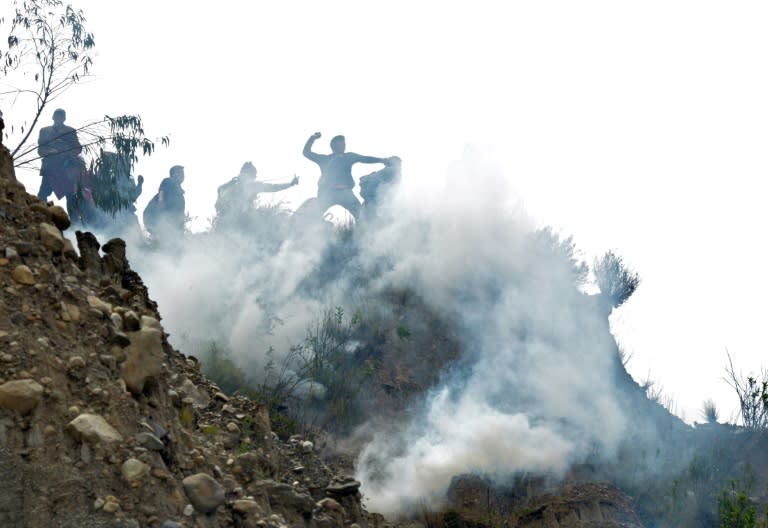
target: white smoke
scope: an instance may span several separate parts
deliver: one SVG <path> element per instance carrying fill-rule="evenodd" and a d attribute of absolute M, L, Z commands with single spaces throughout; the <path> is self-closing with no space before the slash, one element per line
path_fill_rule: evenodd
<path fill-rule="evenodd" d="M 418 504 L 438 505 L 454 476 L 464 473 L 478 473 L 502 480 L 522 471 L 562 474 L 570 464 L 596 452 L 610 457 L 621 438 L 625 423 L 614 396 L 612 374 L 614 351 L 606 322 L 575 286 L 569 269 L 549 252 L 535 252 L 530 244 L 531 225 L 514 202 L 506 203 L 499 198 L 508 196 L 504 176 L 475 152 L 468 153 L 452 174 L 454 183 L 429 204 L 400 195 L 391 223 L 373 235 L 369 251 L 387 251 L 397 256 L 392 269 L 382 283 L 407 283 L 437 307 L 449 307 L 455 322 L 464 332 L 468 355 L 475 360 L 457 370 L 429 400 L 424 410 L 411 417 L 410 425 L 395 431 L 379 430 L 359 458 L 358 474 L 371 510 L 387 513 L 403 512 Z"/>
<path fill-rule="evenodd" d="M 184 351 L 182 338 L 225 341 L 235 357 L 255 378 L 269 359 L 267 351 L 283 357 L 328 306 L 348 305 L 355 290 L 350 270 L 369 270 L 386 261 L 369 283 L 370 295 L 380 288 L 408 288 L 416 291 L 433 309 L 451 321 L 465 346 L 465 355 L 430 393 L 429 397 L 396 428 L 378 427 L 358 459 L 358 474 L 369 509 L 386 513 L 404 512 L 417 503 L 439 504 L 455 475 L 474 472 L 500 480 L 529 471 L 561 476 L 570 464 L 596 454 L 611 456 L 622 436 L 625 422 L 614 396 L 612 377 L 615 351 L 605 318 L 576 286 L 568 261 L 532 242 L 534 228 L 514 194 L 509 179 L 480 149 L 467 149 L 463 159 L 451 167 L 445 188 L 431 195 L 409 193 L 407 162 L 404 166 L 404 184 L 389 195 L 378 223 L 357 225 L 355 236 L 358 252 L 353 261 L 337 263 L 343 272 L 308 286 L 305 282 L 317 269 L 334 238 L 324 231 L 273 233 L 268 225 L 256 232 L 224 235 L 197 234 L 165 252 L 128 248 L 132 266 L 141 273 L 160 309 L 173 343 Z"/>
<path fill-rule="evenodd" d="M 240 365 L 246 367 L 253 380 L 262 381 L 266 364 L 270 361 L 281 361 L 292 347 L 305 337 L 308 328 L 317 321 L 319 314 L 335 302 L 331 289 L 315 300 L 297 292 L 302 282 L 316 266 L 330 239 L 313 231 L 298 231 L 286 238 L 287 212 L 276 209 L 264 215 L 265 224 L 250 232 L 227 231 L 221 234 L 210 230 L 202 233 L 186 234 L 182 240 L 166 240 L 155 244 L 113 231 L 93 231 L 102 244 L 119 233 L 128 241 L 127 255 L 131 265 L 142 277 L 149 289 L 150 297 L 158 303 L 163 325 L 173 345 L 188 354 L 204 354 L 211 342 L 227 350 Z"/>
<path fill-rule="evenodd" d="M 379 512 L 398 513 L 416 504 L 439 505 L 453 477 L 468 473 L 476 473 L 502 478 L 521 470 L 560 474 L 566 469 L 565 463 L 573 453 L 573 444 L 549 428 L 532 424 L 524 413 L 505 413 L 487 404 L 483 394 L 477 394 L 472 390 L 459 396 L 457 402 L 452 398 L 447 388 L 443 388 L 429 402 L 428 411 L 397 437 L 381 434 L 365 447 L 360 458 L 362 463 L 359 474 L 371 509 Z"/>

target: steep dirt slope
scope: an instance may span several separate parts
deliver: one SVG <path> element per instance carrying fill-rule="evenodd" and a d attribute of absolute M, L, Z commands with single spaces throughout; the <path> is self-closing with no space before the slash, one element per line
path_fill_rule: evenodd
<path fill-rule="evenodd" d="M 70 226 L 66 213 L 59 207 L 41 203 L 16 180 L 8 150 L 0 146 L 0 476 L 0 527 L 95 527 L 338 526 L 369 525 L 360 504 L 359 483 L 348 477 L 336 475 L 317 457 L 313 443 L 297 437 L 283 443 L 270 431 L 268 411 L 260 405 L 241 396 L 228 397 L 201 375 L 197 362 L 173 349 L 167 341 L 158 312 L 139 276 L 129 268 L 125 244 L 117 238 L 101 246 L 90 233 L 77 233 L 78 252 L 61 233 Z"/>

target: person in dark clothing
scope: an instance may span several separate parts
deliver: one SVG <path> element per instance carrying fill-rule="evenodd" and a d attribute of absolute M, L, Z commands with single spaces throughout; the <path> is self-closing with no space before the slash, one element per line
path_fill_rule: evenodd
<path fill-rule="evenodd" d="M 5 126 L 2 111 L 0 111 L 0 146 L 2 146 L 3 138 L 3 133 Z"/>
<path fill-rule="evenodd" d="M 380 170 L 361 177 L 359 178 L 360 194 L 364 201 L 362 208 L 363 216 L 370 221 L 376 217 L 377 209 L 381 204 L 384 195 L 401 180 L 401 158 L 394 156 L 387 159 L 385 163 L 386 167 Z"/>
<path fill-rule="evenodd" d="M 185 218 L 185 202 L 184 191 L 181 187 L 185 177 L 183 166 L 177 165 L 170 168 L 170 175 L 161 182 L 158 192 L 149 202 L 143 213 L 143 219 L 146 228 L 154 238 L 176 238 L 181 237 L 184 231 Z"/>
<path fill-rule="evenodd" d="M 101 162 L 96 169 L 94 177 L 94 196 L 98 196 L 99 209 L 104 212 L 102 226 L 98 226 L 102 232 L 111 237 L 131 238 L 139 239 L 141 235 L 141 229 L 137 215 L 135 202 L 142 193 L 144 178 L 140 174 L 136 181 L 131 174 L 130 162 L 116 153 L 112 152 L 103 152 Z"/>
<path fill-rule="evenodd" d="M 357 221 L 359 215 L 361 204 L 353 192 L 355 184 L 351 171 L 352 167 L 355 163 L 364 163 L 368 164 L 385 163 L 385 158 L 365 156 L 350 152 L 346 152 L 346 144 L 344 136 L 339 135 L 334 137 L 330 143 L 332 154 L 319 154 L 312 151 L 313 143 L 322 136 L 320 132 L 316 132 L 306 142 L 303 151 L 305 157 L 318 164 L 321 170 L 321 176 L 318 183 L 318 191 L 316 207 L 323 212 L 333 205 L 340 205 L 349 211 Z"/>
<path fill-rule="evenodd" d="M 299 178 L 295 175 L 289 183 L 277 184 L 256 181 L 257 171 L 253 164 L 249 161 L 243 165 L 238 176 L 218 188 L 217 195 L 217 200 L 215 204 L 216 216 L 214 225 L 218 228 L 246 227 L 253 211 L 253 203 L 259 193 L 265 193 L 277 192 L 291 187 L 298 184 Z"/>
<path fill-rule="evenodd" d="M 54 193 L 58 200 L 66 196 L 69 202 L 73 194 L 77 191 L 79 167 L 85 163 L 79 158 L 82 148 L 74 128 L 64 125 L 66 118 L 66 112 L 62 109 L 56 109 L 53 114 L 53 125 L 40 129 L 38 141 L 38 154 L 43 158 L 40 172 L 42 179 L 37 196 L 45 202 L 50 194 Z"/>

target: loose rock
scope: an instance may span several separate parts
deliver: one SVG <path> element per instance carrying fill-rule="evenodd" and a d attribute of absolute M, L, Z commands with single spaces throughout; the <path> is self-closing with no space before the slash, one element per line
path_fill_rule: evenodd
<path fill-rule="evenodd" d="M 162 371 L 162 361 L 164 354 L 162 347 L 162 334 L 159 330 L 152 328 L 143 328 L 139 331 L 126 334 L 130 343 L 125 349 L 126 359 L 122 366 L 120 375 L 129 391 L 135 395 L 141 394 L 148 379 L 159 375 Z"/>
<path fill-rule="evenodd" d="M 15 281 L 20 284 L 29 285 L 34 285 L 35 283 L 34 277 L 32 271 L 28 266 L 24 265 L 17 265 L 12 272 L 12 276 Z"/>
<path fill-rule="evenodd" d="M 0 385 L 0 407 L 18 412 L 22 414 L 26 414 L 33 410 L 38 404 L 42 398 L 43 391 L 43 387 L 34 380 L 26 379 L 20 380 L 10 381 Z"/>
<path fill-rule="evenodd" d="M 82 441 L 86 441 L 92 444 L 122 442 L 123 439 L 119 432 L 115 429 L 102 417 L 98 415 L 84 413 L 78 416 L 67 425 L 67 431 L 76 439 Z"/>
<path fill-rule="evenodd" d="M 138 433 L 136 436 L 136 444 L 147 449 L 158 451 L 162 450 L 165 447 L 163 443 L 158 437 L 151 433 L 146 432 L 144 433 Z"/>
<path fill-rule="evenodd" d="M 198 512 L 205 513 L 209 513 L 213 511 L 225 501 L 225 490 L 217 481 L 210 476 L 204 473 L 199 473 L 186 478 L 182 481 L 183 487 L 186 494 L 191 503 Z"/>
<path fill-rule="evenodd" d="M 121 467 L 121 473 L 124 479 L 128 482 L 132 482 L 138 480 L 149 473 L 150 467 L 146 464 L 135 458 L 130 458 L 124 462 Z"/>
<path fill-rule="evenodd" d="M 54 225 L 47 223 L 40 223 L 39 228 L 40 238 L 43 245 L 54 253 L 59 253 L 63 250 L 64 244 L 64 240 L 59 229 Z"/>
<path fill-rule="evenodd" d="M 66 211 L 61 207 L 57 205 L 54 205 L 48 208 L 50 213 L 52 222 L 54 223 L 56 227 L 63 231 L 70 227 L 71 223 L 70 219 Z"/>

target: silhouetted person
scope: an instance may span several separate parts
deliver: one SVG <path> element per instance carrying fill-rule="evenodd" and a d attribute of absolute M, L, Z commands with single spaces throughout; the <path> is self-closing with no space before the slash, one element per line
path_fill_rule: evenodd
<path fill-rule="evenodd" d="M 321 136 L 321 132 L 315 132 L 307 141 L 303 150 L 303 155 L 320 166 L 321 176 L 318 184 L 317 207 L 323 214 L 330 206 L 339 205 L 346 209 L 357 219 L 359 215 L 361 205 L 353 191 L 355 184 L 351 171 L 352 167 L 355 163 L 385 163 L 385 159 L 371 156 L 365 156 L 346 151 L 345 137 L 340 135 L 334 137 L 330 143 L 332 154 L 319 154 L 312 151 L 312 144 Z"/>
<path fill-rule="evenodd" d="M 80 182 L 80 174 L 85 168 L 85 163 L 79 158 L 82 148 L 74 128 L 64 125 L 66 118 L 66 112 L 62 109 L 56 109 L 53 114 L 53 125 L 40 129 L 38 141 L 38 154 L 43 158 L 40 172 L 42 179 L 38 194 L 41 200 L 45 201 L 52 192 L 60 199 L 67 196 L 69 202 Z"/>
<path fill-rule="evenodd" d="M 99 226 L 112 237 L 118 236 L 124 238 L 129 235 L 138 239 L 141 235 L 140 225 L 136 213 L 137 209 L 135 203 L 142 192 L 144 179 L 142 175 L 138 176 L 138 181 L 134 181 L 130 171 L 130 164 L 127 160 L 112 152 L 104 152 L 97 174 L 96 179 L 100 188 L 100 206 L 108 211 L 104 216 L 103 226 Z"/>
<path fill-rule="evenodd" d="M 249 161 L 243 165 L 238 175 L 228 182 L 219 187 L 217 193 L 217 200 L 215 205 L 216 213 L 215 223 L 217 227 L 227 227 L 244 226 L 247 222 L 250 214 L 253 210 L 253 202 L 259 193 L 276 192 L 286 189 L 298 184 L 299 179 L 296 175 L 289 183 L 277 184 L 256 181 L 257 171 L 253 164 Z"/>
<path fill-rule="evenodd" d="M 136 212 L 135 202 L 142 193 L 143 189 L 144 177 L 140 174 L 135 182 L 127 167 L 120 167 L 115 174 L 115 189 L 120 203 L 125 206 L 121 209 L 132 213 Z"/>
<path fill-rule="evenodd" d="M 360 194 L 364 201 L 363 206 L 363 216 L 371 220 L 375 217 L 378 206 L 382 203 L 383 196 L 395 185 L 400 181 L 401 175 L 401 158 L 394 156 L 387 159 L 385 163 L 387 167 L 359 178 Z"/>
<path fill-rule="evenodd" d="M 2 111 L 0 111 L 0 146 L 2 146 L 3 142 L 3 133 L 5 126 Z"/>
<path fill-rule="evenodd" d="M 143 213 L 143 218 L 145 226 L 152 236 L 162 239 L 167 238 L 179 238 L 183 235 L 185 220 L 185 202 L 184 191 L 181 187 L 185 177 L 183 166 L 175 165 L 170 170 L 170 175 L 161 182 L 158 192 L 149 202 Z"/>

